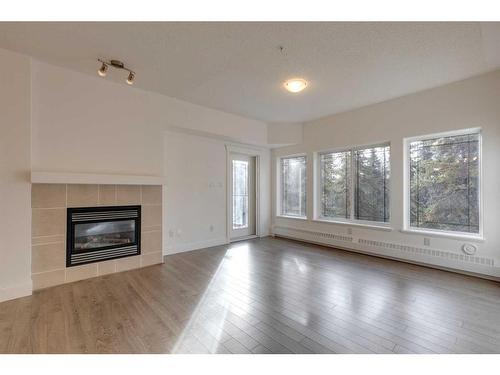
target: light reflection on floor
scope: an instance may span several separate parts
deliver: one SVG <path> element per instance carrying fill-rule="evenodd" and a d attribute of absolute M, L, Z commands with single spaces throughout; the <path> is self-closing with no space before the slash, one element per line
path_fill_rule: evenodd
<path fill-rule="evenodd" d="M 238 243 L 227 250 L 225 255 L 214 274 L 199 302 L 193 312 L 182 333 L 177 340 L 171 353 L 217 353 L 221 342 L 228 340 L 225 330 L 232 330 L 227 328 L 229 313 L 245 318 L 247 314 L 244 307 L 252 303 L 245 293 L 240 294 L 238 298 L 226 292 L 225 287 L 231 283 L 231 276 L 235 275 L 239 278 L 247 279 L 251 269 L 250 248 L 248 243 Z M 251 289 L 249 284 L 238 284 L 239 289 L 246 290 Z"/>

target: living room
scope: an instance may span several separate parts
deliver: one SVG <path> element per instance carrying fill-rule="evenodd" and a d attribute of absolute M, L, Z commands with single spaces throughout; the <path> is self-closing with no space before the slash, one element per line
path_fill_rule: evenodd
<path fill-rule="evenodd" d="M 500 350 L 500 261 L 498 145 L 500 138 L 500 23 L 479 16 L 468 20 L 426 19 L 354 19 L 313 22 L 319 19 L 250 19 L 167 20 L 110 18 L 80 20 L 65 14 L 58 19 L 6 20 L 0 22 L 0 190 L 2 213 L 0 217 L 0 354 L 249 354 L 258 359 L 260 354 L 320 354 L 465 354 L 498 354 Z"/>

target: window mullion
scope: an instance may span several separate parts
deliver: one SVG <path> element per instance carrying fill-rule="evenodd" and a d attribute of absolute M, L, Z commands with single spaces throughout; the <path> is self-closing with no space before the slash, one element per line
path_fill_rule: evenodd
<path fill-rule="evenodd" d="M 349 152 L 350 156 L 351 174 L 350 178 L 351 180 L 350 203 L 350 220 L 354 220 L 355 219 L 354 215 L 355 211 L 354 204 L 354 197 L 357 195 L 354 183 L 354 174 L 358 172 L 356 171 L 355 173 L 355 166 L 353 158 L 354 158 L 354 152 L 355 151 L 351 150 Z"/>
<path fill-rule="evenodd" d="M 345 167 L 345 198 L 344 196 L 345 202 L 345 213 L 346 219 L 349 219 L 349 213 L 350 205 L 351 193 L 349 190 L 349 179 L 352 177 L 348 174 L 350 163 L 349 157 L 346 154 Z"/>
<path fill-rule="evenodd" d="M 383 152 L 384 156 L 383 161 L 384 159 L 383 170 L 383 214 L 384 222 L 388 221 L 387 220 L 386 213 L 386 151 L 384 147 Z"/>
<path fill-rule="evenodd" d="M 467 148 L 468 153 L 467 156 L 467 217 L 468 229 L 469 233 L 471 231 L 470 210 L 470 143 L 470 137 L 468 137 Z"/>

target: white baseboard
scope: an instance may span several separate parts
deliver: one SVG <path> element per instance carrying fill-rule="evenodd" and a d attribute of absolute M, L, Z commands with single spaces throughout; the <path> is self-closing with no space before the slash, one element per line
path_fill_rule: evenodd
<path fill-rule="evenodd" d="M 262 231 L 259 235 L 260 239 L 261 238 L 267 237 L 272 235 L 272 231 L 270 230 L 264 230 L 266 231 Z"/>
<path fill-rule="evenodd" d="M 177 244 L 173 246 L 166 246 L 166 252 L 162 255 L 170 255 L 190 251 L 196 250 L 209 247 L 218 246 L 225 244 L 227 244 L 227 240 L 224 236 L 224 238 L 220 238 L 202 241 L 193 242 L 189 243 Z"/>
<path fill-rule="evenodd" d="M 25 283 L 7 287 L 3 288 L 0 288 L 0 302 L 28 296 L 32 294 L 32 282 L 31 280 Z"/>
<path fill-rule="evenodd" d="M 367 238 L 356 238 L 349 236 L 300 229 L 280 226 L 273 227 L 274 235 L 341 249 L 381 257 L 408 262 L 465 274 L 472 275 L 493 280 L 500 281 L 500 269 L 494 259 L 463 254 L 459 254 L 440 249 L 424 248 L 389 242 L 374 241 Z"/>

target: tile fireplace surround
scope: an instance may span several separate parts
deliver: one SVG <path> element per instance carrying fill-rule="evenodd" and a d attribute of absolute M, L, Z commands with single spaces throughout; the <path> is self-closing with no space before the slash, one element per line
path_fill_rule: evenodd
<path fill-rule="evenodd" d="M 56 285 L 136 268 L 144 267 L 163 262 L 162 251 L 162 186 L 156 185 L 107 185 L 85 184 L 42 184 L 34 183 L 32 187 L 32 271 L 33 289 L 37 290 Z M 66 212 L 68 207 L 112 206 L 138 204 L 142 205 L 141 236 L 141 255 L 66 268 Z"/>

